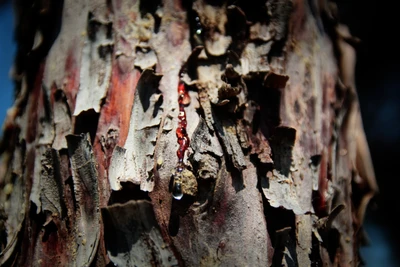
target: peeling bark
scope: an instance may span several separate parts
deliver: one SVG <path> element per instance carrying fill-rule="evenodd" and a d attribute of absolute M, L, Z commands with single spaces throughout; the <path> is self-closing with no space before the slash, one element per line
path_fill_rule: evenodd
<path fill-rule="evenodd" d="M 352 45 L 357 41 L 339 21 L 333 4 L 323 1 L 268 0 L 264 1 L 138 1 L 93 1 L 67 0 L 54 3 L 32 0 L 30 6 L 22 1 L 16 1 L 18 51 L 14 69 L 16 96 L 14 106 L 9 110 L 0 147 L 0 263 L 5 266 L 106 266 L 112 264 L 130 266 L 358 266 L 362 224 L 368 202 L 378 190 L 362 123 L 354 80 L 355 53 Z M 172 183 L 178 179 L 184 196 L 179 200 L 172 197 Z"/>

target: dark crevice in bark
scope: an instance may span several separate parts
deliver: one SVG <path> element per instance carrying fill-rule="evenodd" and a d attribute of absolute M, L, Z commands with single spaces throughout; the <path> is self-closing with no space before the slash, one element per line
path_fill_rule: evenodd
<path fill-rule="evenodd" d="M 137 93 L 139 97 L 140 102 L 143 108 L 143 112 L 146 112 L 151 106 L 151 104 L 150 100 L 152 95 L 155 94 L 159 94 L 161 93 L 159 89 L 158 88 L 161 77 L 160 75 L 158 76 L 151 72 L 148 73 L 148 74 L 146 82 L 142 82 L 140 83 L 140 87 L 138 86 Z M 157 112 L 163 100 L 162 94 L 156 103 L 157 104 L 154 106 L 153 115 L 158 113 Z"/>
<path fill-rule="evenodd" d="M 268 200 L 264 194 L 262 188 L 269 187 L 267 173 L 274 169 L 273 164 L 265 164 L 261 163 L 256 155 L 252 155 L 251 160 L 256 167 L 257 165 L 257 172 L 258 180 L 257 187 L 262 198 L 264 216 L 267 223 L 267 230 L 271 240 L 271 243 L 275 251 L 272 260 L 272 267 L 278 266 L 282 266 L 282 260 L 285 255 L 286 259 L 286 263 L 290 266 L 297 266 L 296 249 L 295 240 L 297 240 L 295 234 L 295 216 L 293 211 L 282 208 L 275 208 L 270 205 Z M 287 247 L 290 256 L 286 255 L 284 252 Z M 279 221 L 275 219 L 279 217 Z"/>
<path fill-rule="evenodd" d="M 54 99 L 54 102 L 58 102 L 65 103 L 65 105 L 68 117 L 71 118 L 72 118 L 72 114 L 70 108 L 70 106 L 66 103 L 68 103 L 67 96 L 66 96 L 64 91 L 60 89 L 56 89 L 58 90 L 55 90 L 53 95 Z M 54 108 L 54 103 L 53 106 Z"/>
<path fill-rule="evenodd" d="M 320 234 L 323 241 L 321 245 L 327 249 L 331 263 L 333 263 L 334 262 L 337 251 L 340 245 L 340 234 L 338 230 L 334 228 L 330 228 L 325 231 L 320 229 L 319 234 Z"/>
<path fill-rule="evenodd" d="M 203 1 L 209 5 L 211 5 L 216 7 L 220 7 L 227 1 L 225 0 L 205 0 Z"/>
<path fill-rule="evenodd" d="M 210 179 L 199 179 L 197 180 L 198 184 L 198 192 L 196 196 L 196 201 L 201 205 L 207 203 L 212 203 L 214 194 L 215 184 L 216 184 L 215 179 L 208 178 Z"/>
<path fill-rule="evenodd" d="M 196 11 L 192 9 L 192 3 L 191 1 L 187 1 L 184 3 L 189 3 L 191 4 L 186 4 L 185 9 L 186 7 L 189 27 L 190 29 L 190 41 L 192 48 L 194 48 L 198 46 L 202 46 L 203 44 L 204 35 L 203 26 L 200 21 L 200 19 L 197 12 Z"/>
<path fill-rule="evenodd" d="M 272 58 L 275 57 L 282 57 L 284 54 L 284 49 L 286 45 L 287 41 L 287 36 L 285 36 L 285 38 L 273 42 L 271 48 L 270 52 L 268 54 L 268 61 L 271 62 Z"/>
<path fill-rule="evenodd" d="M 320 242 L 314 234 L 312 236 L 312 245 L 311 252 L 309 255 L 311 262 L 311 267 L 319 267 L 323 266 L 323 265 L 320 252 Z"/>
<path fill-rule="evenodd" d="M 228 0 L 228 5 L 234 5 L 239 7 L 243 11 L 246 16 L 247 21 L 254 22 L 267 22 L 268 20 L 268 15 L 266 4 L 266 0 L 254 0 L 250 2 L 246 0 L 230 0 L 229 2 Z"/>
<path fill-rule="evenodd" d="M 154 19 L 155 23 L 154 28 L 154 32 L 158 34 L 161 23 L 161 19 L 157 13 L 156 12 L 159 7 L 162 6 L 162 1 L 158 0 L 147 0 L 145 1 L 140 1 L 139 7 L 141 18 L 145 17 L 148 13 L 152 15 Z"/>
<path fill-rule="evenodd" d="M 44 231 L 41 242 L 48 242 L 51 235 L 57 234 L 58 229 L 57 226 L 53 220 L 52 220 L 43 225 Z M 51 216 L 50 213 L 49 215 Z"/>
<path fill-rule="evenodd" d="M 152 15 L 156 13 L 156 11 L 162 4 L 163 3 L 159 0 L 148 0 L 144 1 L 140 1 L 139 7 L 140 13 L 142 17 L 146 15 L 148 13 L 152 14 Z"/>
<path fill-rule="evenodd" d="M 22 242 L 21 246 L 16 245 L 18 254 L 24 255 L 20 257 L 17 266 L 28 266 L 31 258 L 33 257 L 36 240 L 37 240 L 42 230 L 42 228 L 46 221 L 46 217 L 43 212 L 37 213 L 38 207 L 32 202 L 30 201 L 28 211 L 25 216 L 26 227 L 20 228 L 26 230 L 19 233 L 22 234 L 23 232 L 23 238 L 26 242 Z M 45 231 L 47 230 L 43 229 Z"/>
<path fill-rule="evenodd" d="M 274 134 L 271 138 L 271 142 L 272 156 L 274 163 L 274 168 L 278 170 L 282 174 L 288 177 L 292 163 L 293 159 L 292 152 L 294 145 L 296 137 L 296 131 L 294 128 L 286 127 L 277 127 Z"/>
<path fill-rule="evenodd" d="M 76 212 L 77 205 L 77 201 L 74 189 L 73 179 L 72 176 L 69 176 L 65 181 L 65 185 L 67 190 L 70 194 L 70 195 L 65 197 L 68 199 L 72 199 L 72 202 L 73 206 L 69 208 L 73 208 L 73 211 Z M 71 216 L 67 217 L 70 218 L 70 217 Z M 67 225 L 69 225 L 68 223 Z M 68 198 L 69 197 L 71 198 Z"/>
<path fill-rule="evenodd" d="M 92 145 L 94 142 L 98 124 L 100 113 L 96 112 L 92 109 L 86 111 L 82 111 L 76 118 L 75 122 L 74 133 L 76 135 L 89 133 Z"/>
<path fill-rule="evenodd" d="M 112 53 L 114 49 L 114 45 L 112 44 L 108 44 L 106 45 L 99 45 L 98 48 L 98 53 L 100 58 L 104 60 L 105 60 L 108 54 L 112 54 Z"/>
<path fill-rule="evenodd" d="M 254 74 L 244 80 L 248 89 L 248 100 L 252 100 L 259 105 L 259 109 L 256 111 L 255 116 L 253 122 L 253 133 L 256 133 L 259 129 L 268 140 L 274 133 L 276 127 L 281 123 L 280 114 L 281 90 L 274 88 L 265 88 L 263 85 L 265 77 L 265 74 Z"/>
<path fill-rule="evenodd" d="M 0 155 L 4 153 L 6 151 L 12 152 L 15 148 L 18 143 L 18 137 L 21 131 L 22 130 L 18 127 L 13 125 L 14 126 L 6 126 L 5 130 L 4 130 L 2 138 L 0 142 Z"/>
<path fill-rule="evenodd" d="M 268 199 L 265 199 L 264 206 L 264 213 L 266 218 L 268 231 L 273 245 L 278 241 L 276 235 L 276 231 L 289 227 L 293 230 L 290 234 L 295 241 L 295 236 L 294 229 L 296 229 L 295 224 L 295 216 L 293 211 L 281 207 L 275 208 L 269 205 Z M 280 220 L 276 220 L 277 217 Z"/>
<path fill-rule="evenodd" d="M 96 37 L 97 33 L 102 26 L 104 25 L 106 29 L 106 38 L 108 39 L 112 39 L 113 27 L 113 26 L 112 22 L 106 22 L 106 23 L 98 21 L 95 17 L 92 12 L 88 12 L 87 25 L 87 29 L 86 27 L 88 39 L 92 42 L 96 41 Z M 112 51 L 112 45 L 108 45 L 111 47 L 111 53 Z M 99 51 L 100 56 L 101 58 L 100 49 Z M 104 48 L 104 52 L 106 51 Z"/>
<path fill-rule="evenodd" d="M 317 168 L 318 168 L 321 161 L 321 155 L 319 154 L 315 155 L 314 155 L 310 157 L 310 165 L 312 165 L 312 167 L 316 169 Z"/>
<path fill-rule="evenodd" d="M 137 185 L 130 182 L 121 182 L 122 189 L 117 191 L 112 191 L 108 204 L 109 205 L 111 205 L 117 203 L 125 203 L 131 200 L 147 200 L 151 201 L 151 200 L 147 192 L 140 189 L 140 185 Z"/>
<path fill-rule="evenodd" d="M 68 217 L 68 212 L 67 205 L 65 201 L 64 189 L 63 178 L 61 172 L 62 167 L 61 165 L 60 158 L 57 151 L 51 148 L 52 166 L 54 170 L 54 178 L 57 185 L 57 188 L 59 196 L 60 196 L 59 201 L 61 208 L 61 214 L 59 214 L 59 217 L 63 219 Z"/>
<path fill-rule="evenodd" d="M 250 158 L 251 158 L 251 162 L 256 166 L 257 166 L 257 171 L 258 181 L 257 186 L 262 196 L 265 197 L 262 188 L 269 188 L 269 183 L 267 175 L 268 172 L 272 172 L 274 167 L 273 168 L 273 164 L 269 163 L 261 163 L 257 155 L 251 155 Z M 266 197 L 264 201 L 267 201 Z"/>
<path fill-rule="evenodd" d="M 249 37 L 249 26 L 246 20 L 246 17 L 242 10 L 235 6 L 231 6 L 233 7 L 228 8 L 227 12 L 228 18 L 228 22 L 226 26 L 227 31 L 227 35 L 232 36 L 232 42 L 229 47 L 229 50 L 240 56 L 247 44 Z"/>
<path fill-rule="evenodd" d="M 232 178 L 232 186 L 235 190 L 237 193 L 245 188 L 245 184 L 243 179 L 243 175 L 242 171 L 235 168 L 233 164 L 231 159 L 227 159 L 226 157 L 225 161 L 226 163 L 226 168 L 227 170 L 230 174 Z M 228 156 L 226 152 L 225 154 L 227 156 Z"/>

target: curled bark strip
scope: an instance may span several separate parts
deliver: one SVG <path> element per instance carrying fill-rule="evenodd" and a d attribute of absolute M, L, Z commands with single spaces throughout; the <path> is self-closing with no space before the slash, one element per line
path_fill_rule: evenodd
<path fill-rule="evenodd" d="M 76 202 L 76 223 L 75 225 L 77 233 L 73 236 L 76 238 L 75 243 L 76 254 L 73 256 L 77 266 L 89 266 L 95 256 L 99 242 L 100 228 L 100 211 L 99 202 L 98 177 L 94 158 L 88 134 L 83 135 L 68 135 L 67 138 L 68 149 L 70 157 L 73 176 L 74 191 Z"/>

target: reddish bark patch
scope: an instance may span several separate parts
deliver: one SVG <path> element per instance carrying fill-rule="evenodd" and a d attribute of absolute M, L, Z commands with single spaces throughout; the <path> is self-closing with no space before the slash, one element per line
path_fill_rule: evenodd
<path fill-rule="evenodd" d="M 314 206 L 315 209 L 317 214 L 321 216 L 325 216 L 327 211 L 327 202 L 326 195 L 328 187 L 328 179 L 327 175 L 328 175 L 327 171 L 328 167 L 327 156 L 325 151 L 324 150 L 321 157 L 320 168 L 319 180 L 318 191 L 318 197 L 316 198 L 317 202 Z"/>
<path fill-rule="evenodd" d="M 131 72 L 124 74 L 120 71 L 118 67 L 114 64 L 111 77 L 111 83 L 105 103 L 101 111 L 98 127 L 98 138 L 101 138 L 100 134 L 104 136 L 109 131 L 110 127 L 115 127 L 119 132 L 118 139 L 115 144 L 120 146 L 124 145 L 128 134 L 131 114 L 136 86 L 140 76 L 140 72 L 135 69 Z"/>
<path fill-rule="evenodd" d="M 73 46 L 68 50 L 67 59 L 65 65 L 65 77 L 63 86 L 63 90 L 67 98 L 71 112 L 72 114 L 75 108 L 76 98 L 79 89 L 80 75 L 80 65 L 78 62 L 76 52 L 77 50 L 75 46 Z"/>
<path fill-rule="evenodd" d="M 101 110 L 96 137 L 94 143 L 94 154 L 98 163 L 98 171 L 100 192 L 100 206 L 106 206 L 110 195 L 110 191 L 109 184 L 107 180 L 107 172 L 113 151 L 116 145 L 123 146 L 126 140 L 128 134 L 132 108 L 136 86 L 140 76 L 140 72 L 135 69 L 132 72 L 126 73 L 121 72 L 116 63 L 114 63 L 111 78 L 110 88 L 104 104 Z"/>
<path fill-rule="evenodd" d="M 40 249 L 39 255 L 40 266 L 58 266 L 63 265 L 67 263 L 70 256 L 68 253 L 68 235 L 67 230 L 65 224 L 61 221 L 55 218 L 53 218 L 50 222 L 45 225 L 44 229 L 40 232 L 39 237 L 36 244 L 37 249 Z"/>

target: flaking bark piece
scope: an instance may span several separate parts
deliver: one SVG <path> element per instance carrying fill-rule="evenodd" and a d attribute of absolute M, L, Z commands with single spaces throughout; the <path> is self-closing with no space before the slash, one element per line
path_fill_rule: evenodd
<path fill-rule="evenodd" d="M 56 150 L 49 148 L 47 148 L 41 158 L 41 164 L 42 168 L 41 172 L 40 187 L 41 188 L 40 197 L 42 208 L 43 211 L 47 211 L 51 212 L 51 215 L 54 216 L 62 217 L 63 210 L 62 209 L 63 205 L 62 201 L 63 187 L 62 180 L 59 167 L 60 165 L 58 155 Z"/>
<path fill-rule="evenodd" d="M 288 177 L 275 170 L 271 171 L 273 172 L 268 172 L 266 177 L 261 177 L 261 187 L 264 194 L 271 206 L 276 208 L 283 207 L 289 210 L 293 210 L 296 215 L 303 214 L 310 211 L 301 207 L 299 201 L 299 197 L 297 193 L 295 184 L 294 184 L 290 174 L 290 172 Z"/>
<path fill-rule="evenodd" d="M 113 40 L 109 34 L 109 27 L 108 23 L 101 22 L 97 20 L 89 12 L 87 31 L 88 29 L 88 38 L 86 41 L 82 51 L 82 55 L 80 73 L 80 85 L 76 100 L 75 110 L 73 115 L 75 116 L 79 115 L 82 111 L 86 111 L 92 109 L 98 114 L 100 111 L 102 101 L 106 96 L 110 81 L 112 65 L 112 54 L 114 46 Z"/>
<path fill-rule="evenodd" d="M 260 128 L 255 135 L 251 135 L 251 154 L 256 154 L 259 159 L 261 163 L 275 163 L 272 159 L 272 153 L 270 145 L 268 140 L 261 131 Z"/>
<path fill-rule="evenodd" d="M 76 204 L 76 223 L 75 228 L 76 234 L 74 234 L 76 247 L 74 249 L 75 253 L 75 257 L 74 261 L 76 266 L 89 266 L 95 257 L 99 241 L 100 229 L 100 219 L 99 196 L 98 184 L 97 180 L 98 176 L 90 139 L 89 134 L 83 134 L 79 135 L 66 135 L 71 164 Z"/>
<path fill-rule="evenodd" d="M 215 121 L 214 126 L 217 133 L 222 142 L 222 145 L 225 151 L 228 155 L 234 167 L 238 170 L 242 170 L 246 168 L 245 157 L 243 153 L 242 149 L 237 137 L 236 129 L 235 125 L 232 121 L 227 119 L 222 121 L 222 122 L 217 118 L 215 114 L 213 114 L 214 120 Z"/>
<path fill-rule="evenodd" d="M 19 234 L 25 221 L 26 199 L 24 196 L 26 193 L 24 179 L 21 172 L 23 163 L 24 149 L 18 145 L 14 151 L 12 165 L 12 172 L 7 175 L 6 181 L 8 181 L 9 188 L 11 188 L 10 192 L 4 192 L 9 194 L 8 203 L 3 203 L 5 213 L 7 217 L 5 224 L 5 228 L 7 235 L 7 245 L 0 253 L 0 265 L 2 266 L 10 260 L 12 260 L 13 255 L 22 236 Z"/>
<path fill-rule="evenodd" d="M 141 190 L 148 191 L 152 191 L 154 186 L 154 179 L 149 179 L 149 175 L 154 165 L 153 155 L 161 118 L 160 106 L 158 101 L 160 96 L 157 92 L 161 75 L 156 75 L 150 68 L 143 71 L 138 83 L 135 94 L 132 110 L 128 135 L 124 147 L 116 146 L 111 159 L 109 177 L 111 189 L 118 190 L 122 188 L 120 184 L 121 181 L 129 181 L 140 185 Z"/>
<path fill-rule="evenodd" d="M 212 110 L 211 102 L 207 93 L 207 90 L 204 88 L 200 86 L 199 88 L 198 86 L 198 92 L 199 102 L 202 109 L 204 113 L 204 118 L 206 123 L 208 127 L 211 132 L 214 132 L 214 126 L 213 128 L 214 120 Z"/>
<path fill-rule="evenodd" d="M 123 204 L 115 204 L 102 209 L 102 214 L 104 222 L 106 247 L 108 255 L 113 263 L 118 266 L 176 266 L 178 262 L 169 246 L 165 244 L 163 239 L 153 211 L 152 205 L 149 201 L 141 200 L 136 201 L 130 201 Z"/>
<path fill-rule="evenodd" d="M 210 153 L 216 157 L 222 157 L 223 153 L 222 149 L 219 143 L 214 134 L 210 134 L 206 121 L 200 117 L 199 122 L 191 138 L 192 141 L 190 145 L 193 151 L 193 156 L 194 160 L 198 161 L 202 158 L 200 154 Z"/>
<path fill-rule="evenodd" d="M 236 96 L 241 92 L 243 91 L 246 85 L 245 84 L 240 74 L 236 72 L 232 64 L 227 64 L 225 71 L 222 76 L 221 78 L 225 83 L 221 84 L 223 85 L 218 89 L 218 96 L 219 102 L 223 101 L 228 98 L 230 98 Z"/>
<path fill-rule="evenodd" d="M 54 121 L 55 135 L 52 147 L 57 150 L 66 149 L 67 147 L 65 136 L 72 133 L 72 129 L 71 127 L 72 123 L 71 119 L 71 115 L 66 97 L 63 91 L 56 88 L 54 83 L 52 87 L 52 95 L 54 115 Z"/>
<path fill-rule="evenodd" d="M 265 72 L 270 71 L 270 68 L 268 60 L 268 54 L 270 53 L 273 42 L 269 41 L 271 42 L 261 43 L 263 44 L 258 44 L 251 42 L 247 44 L 243 51 L 241 59 L 242 73 L 244 75 L 251 73 Z"/>
<path fill-rule="evenodd" d="M 191 159 L 196 163 L 192 165 L 197 166 L 197 177 L 205 179 L 212 178 L 216 178 L 220 167 L 218 161 L 223 155 L 222 147 L 221 147 L 215 134 L 210 132 L 204 119 L 200 117 L 199 122 L 191 138 L 192 141 L 190 145 L 194 154 L 191 155 Z"/>

